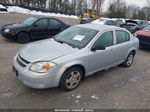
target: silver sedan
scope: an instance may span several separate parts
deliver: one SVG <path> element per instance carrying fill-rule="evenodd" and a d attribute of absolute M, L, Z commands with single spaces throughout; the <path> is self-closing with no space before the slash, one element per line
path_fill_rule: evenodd
<path fill-rule="evenodd" d="M 134 58 L 139 46 L 139 42 L 137 38 L 134 37 L 131 33 L 124 29 L 117 27 L 101 25 L 93 24 L 87 24 L 83 25 L 78 25 L 71 27 L 57 35 L 53 38 L 40 41 L 31 43 L 24 46 L 17 54 L 14 58 L 13 63 L 13 69 L 20 80 L 26 85 L 32 88 L 42 89 L 46 88 L 57 87 L 59 86 L 62 89 L 68 91 L 72 90 L 78 87 L 80 83 L 84 78 L 93 74 L 96 72 L 107 69 L 119 65 L 126 67 L 130 67 L 132 65 Z"/>

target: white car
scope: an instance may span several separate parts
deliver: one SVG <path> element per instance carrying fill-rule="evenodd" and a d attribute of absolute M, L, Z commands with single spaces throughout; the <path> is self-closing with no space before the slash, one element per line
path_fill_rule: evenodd
<path fill-rule="evenodd" d="M 95 73 L 96 72 L 110 68 L 121 64 L 125 67 L 129 67 L 131 66 L 139 46 L 139 40 L 126 30 L 118 27 L 102 25 L 92 24 L 86 24 L 82 25 L 78 25 L 71 27 L 57 35 L 53 39 L 49 39 L 37 42 L 34 42 L 23 47 L 17 54 L 14 58 L 13 65 L 14 71 L 16 72 L 16 76 L 26 85 L 33 88 L 37 88 L 41 89 L 55 87 L 60 87 L 64 90 L 69 91 L 74 89 L 79 86 L 80 82 L 86 77 Z"/>
<path fill-rule="evenodd" d="M 113 26 L 117 26 L 120 27 L 122 22 L 118 21 L 114 19 L 106 18 L 101 18 L 99 19 L 98 19 L 90 23 L 96 24 L 105 25 Z"/>

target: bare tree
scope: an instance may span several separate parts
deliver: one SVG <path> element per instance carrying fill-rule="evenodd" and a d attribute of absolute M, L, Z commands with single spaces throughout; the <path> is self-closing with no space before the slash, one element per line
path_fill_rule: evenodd
<path fill-rule="evenodd" d="M 150 0 L 146 0 L 147 4 L 147 7 L 150 7 Z"/>
<path fill-rule="evenodd" d="M 133 18 L 133 15 L 135 19 L 136 18 L 136 14 L 137 16 L 140 9 L 140 7 L 136 5 L 132 5 L 134 4 L 127 6 L 126 13 L 126 17 L 129 18 Z"/>
<path fill-rule="evenodd" d="M 114 1 L 110 4 L 108 12 L 108 16 L 111 17 L 119 17 L 117 18 L 121 17 L 125 18 L 126 16 L 127 10 L 127 6 L 125 1 L 123 0 L 112 0 Z"/>
<path fill-rule="evenodd" d="M 105 0 L 91 0 L 92 5 L 92 9 L 96 9 L 97 13 L 97 15 L 100 15 L 101 9 L 102 6 Z"/>

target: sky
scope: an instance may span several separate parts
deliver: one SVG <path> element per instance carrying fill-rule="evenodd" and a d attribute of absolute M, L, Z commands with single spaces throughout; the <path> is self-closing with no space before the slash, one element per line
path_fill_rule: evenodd
<path fill-rule="evenodd" d="M 126 1 L 128 5 L 133 4 L 137 5 L 138 6 L 142 7 L 146 5 L 146 0 L 124 0 Z M 108 9 L 109 3 L 113 0 L 106 0 L 104 4 L 103 11 L 106 11 Z"/>

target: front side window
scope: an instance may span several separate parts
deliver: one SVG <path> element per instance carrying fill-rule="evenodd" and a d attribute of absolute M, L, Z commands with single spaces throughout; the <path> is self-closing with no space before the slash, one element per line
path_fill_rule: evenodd
<path fill-rule="evenodd" d="M 39 20 L 34 24 L 41 28 L 47 28 L 48 26 L 48 19 L 41 19 Z"/>
<path fill-rule="evenodd" d="M 129 41 L 130 37 L 129 33 L 124 31 L 116 31 L 116 44 L 124 43 L 125 42 Z"/>
<path fill-rule="evenodd" d="M 29 18 L 22 22 L 22 24 L 28 25 L 32 25 L 34 22 L 38 20 L 38 18 L 34 17 L 30 17 L 32 18 Z"/>
<path fill-rule="evenodd" d="M 113 44 L 113 31 L 109 31 L 104 33 L 97 39 L 97 41 L 93 44 L 100 45 L 106 47 L 112 46 Z"/>
<path fill-rule="evenodd" d="M 54 40 L 65 43 L 71 46 L 81 48 L 85 47 L 95 36 L 98 32 L 97 30 L 90 29 L 81 27 L 73 26 L 75 27 L 71 27 L 62 32 L 54 38 L 56 39 Z"/>

